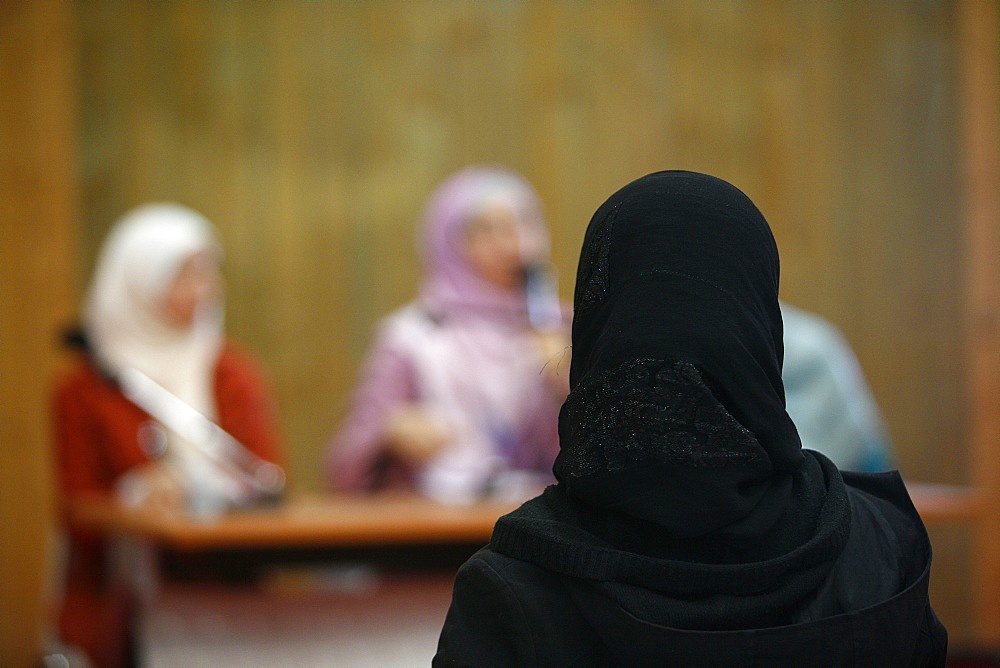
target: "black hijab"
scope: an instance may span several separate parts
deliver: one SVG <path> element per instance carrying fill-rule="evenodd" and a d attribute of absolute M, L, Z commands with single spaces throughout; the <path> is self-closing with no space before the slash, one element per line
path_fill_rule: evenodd
<path fill-rule="evenodd" d="M 581 253 L 576 284 L 570 393 L 560 413 L 561 449 L 553 470 L 567 496 L 591 508 L 655 528 L 661 536 L 734 545 L 749 544 L 770 532 L 801 491 L 803 456 L 797 432 L 785 409 L 782 379 L 782 324 L 778 301 L 779 263 L 775 241 L 763 215 L 743 192 L 719 178 L 685 171 L 663 171 L 640 178 L 615 193 L 597 210 L 589 225 Z M 819 508 L 814 508 L 801 519 L 811 525 Z"/>

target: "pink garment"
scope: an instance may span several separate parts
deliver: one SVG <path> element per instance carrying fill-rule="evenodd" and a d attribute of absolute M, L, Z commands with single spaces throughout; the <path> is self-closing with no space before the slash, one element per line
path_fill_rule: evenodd
<path fill-rule="evenodd" d="M 413 486 L 431 496 L 446 501 L 472 500 L 501 474 L 513 470 L 538 472 L 548 477 L 558 448 L 557 418 L 562 399 L 541 372 L 547 364 L 562 364 L 568 374 L 568 361 L 544 359 L 527 319 L 524 290 L 504 290 L 481 278 L 465 261 L 461 246 L 465 226 L 485 206 L 504 203 L 517 213 L 525 266 L 548 258 L 548 238 L 537 195 L 522 178 L 505 170 L 472 167 L 450 178 L 433 194 L 426 212 L 422 230 L 422 253 L 426 275 L 418 299 L 384 319 L 368 356 L 349 413 L 329 446 L 326 459 L 328 477 L 336 489 L 354 491 L 401 484 Z M 387 414 L 400 404 L 417 404 L 446 424 L 458 437 L 419 471 L 409 470 L 389 456 L 380 437 Z"/>
<path fill-rule="evenodd" d="M 420 246 L 425 276 L 420 295 L 422 301 L 436 317 L 463 318 L 487 315 L 509 322 L 524 322 L 526 304 L 523 292 L 505 291 L 491 284 L 476 273 L 463 256 L 462 241 L 466 226 L 481 211 L 494 204 L 503 204 L 515 212 L 520 228 L 522 258 L 525 266 L 547 260 L 549 251 L 548 235 L 539 199 L 530 185 L 517 174 L 501 169 L 482 167 L 472 167 L 455 174 L 444 182 L 431 197 L 423 218 Z"/>

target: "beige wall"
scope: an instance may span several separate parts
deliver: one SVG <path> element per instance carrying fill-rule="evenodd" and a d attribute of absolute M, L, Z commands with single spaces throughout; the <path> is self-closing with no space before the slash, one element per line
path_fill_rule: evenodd
<path fill-rule="evenodd" d="M 74 279 L 45 288 L 79 294 L 103 234 L 119 213 L 149 199 L 176 199 L 202 210 L 220 226 L 228 254 L 230 332 L 264 358 L 276 389 L 297 485 L 320 489 L 319 462 L 323 446 L 342 412 L 375 320 L 412 296 L 420 271 L 413 250 L 413 227 L 429 190 L 449 172 L 470 162 L 502 162 L 521 171 L 538 186 L 550 217 L 563 295 L 570 296 L 580 239 L 591 212 L 616 187 L 655 168 L 686 168 L 712 172 L 738 184 L 759 204 L 776 231 L 783 262 L 783 296 L 834 320 L 854 344 L 885 412 L 906 476 L 943 482 L 967 481 L 962 338 L 956 334 L 962 317 L 954 3 L 670 2 L 312 2 L 222 3 L 182 0 L 160 3 L 98 2 L 57 3 L 76 25 L 62 37 L 79 63 L 76 86 L 20 93 L 37 105 L 64 95 L 62 127 L 75 120 L 78 153 L 58 153 L 57 166 L 75 157 L 81 196 L 79 219 L 62 204 L 72 185 L 50 202 L 46 182 L 30 183 L 30 207 L 58 207 L 59 236 L 31 242 L 54 248 L 58 272 Z M 963 536 L 942 536 L 940 589 L 947 615 L 963 626 Z M 69 313 L 58 307 L 12 312 L 3 332 L 37 333 L 37 347 Z M 26 241 L 46 236 L 23 217 L 3 220 L 4 249 L 29 259 L 7 230 Z M 11 5 L 3 3 L 4 31 L 22 33 Z M 3 348 L 4 388 L 15 387 L 6 370 L 19 353 Z M 8 62 L 2 73 L 30 87 L 31 78 Z M 26 285 L 26 273 L 12 273 L 9 285 Z M 80 237 L 79 255 L 69 254 L 71 235 Z M 39 434 L 37 404 L 32 404 L 31 428 Z"/>

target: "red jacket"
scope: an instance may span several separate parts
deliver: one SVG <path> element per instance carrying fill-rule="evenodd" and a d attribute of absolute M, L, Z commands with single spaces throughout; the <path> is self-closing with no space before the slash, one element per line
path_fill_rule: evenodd
<path fill-rule="evenodd" d="M 140 426 L 150 419 L 144 411 L 132 403 L 87 360 L 83 359 L 58 385 L 54 404 L 56 480 L 61 499 L 65 501 L 80 493 L 112 493 L 117 479 L 131 469 L 149 462 L 139 443 L 137 436 Z M 104 542 L 102 536 L 70 529 L 69 550 L 63 606 L 60 616 L 60 628 L 63 640 L 86 651 L 97 665 L 123 665 L 127 656 L 129 605 L 127 592 L 116 590 L 107 579 Z M 215 372 L 215 396 L 220 426 L 257 455 L 274 463 L 284 464 L 274 407 L 258 366 L 246 353 L 227 342 L 220 355 Z"/>

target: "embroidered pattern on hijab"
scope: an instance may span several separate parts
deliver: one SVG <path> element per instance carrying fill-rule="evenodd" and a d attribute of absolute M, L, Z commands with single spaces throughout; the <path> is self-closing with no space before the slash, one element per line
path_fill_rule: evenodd
<path fill-rule="evenodd" d="M 610 248 L 610 236 L 611 224 L 619 207 L 615 206 L 611 208 L 601 220 L 588 231 L 587 239 L 584 245 L 592 245 L 595 251 L 581 257 L 574 301 L 574 307 L 577 312 L 585 312 L 600 302 L 606 297 L 608 290 L 608 256 Z"/>
<path fill-rule="evenodd" d="M 736 421 L 715 398 L 694 366 L 685 362 L 670 363 L 646 359 L 627 362 L 604 373 L 586 379 L 568 399 L 566 409 L 570 446 L 565 449 L 564 470 L 569 476 L 584 477 L 600 471 L 619 471 L 651 462 L 714 468 L 730 466 L 736 463 L 754 463 L 766 457 L 752 433 Z M 587 423 L 601 425 L 595 429 Z"/>

